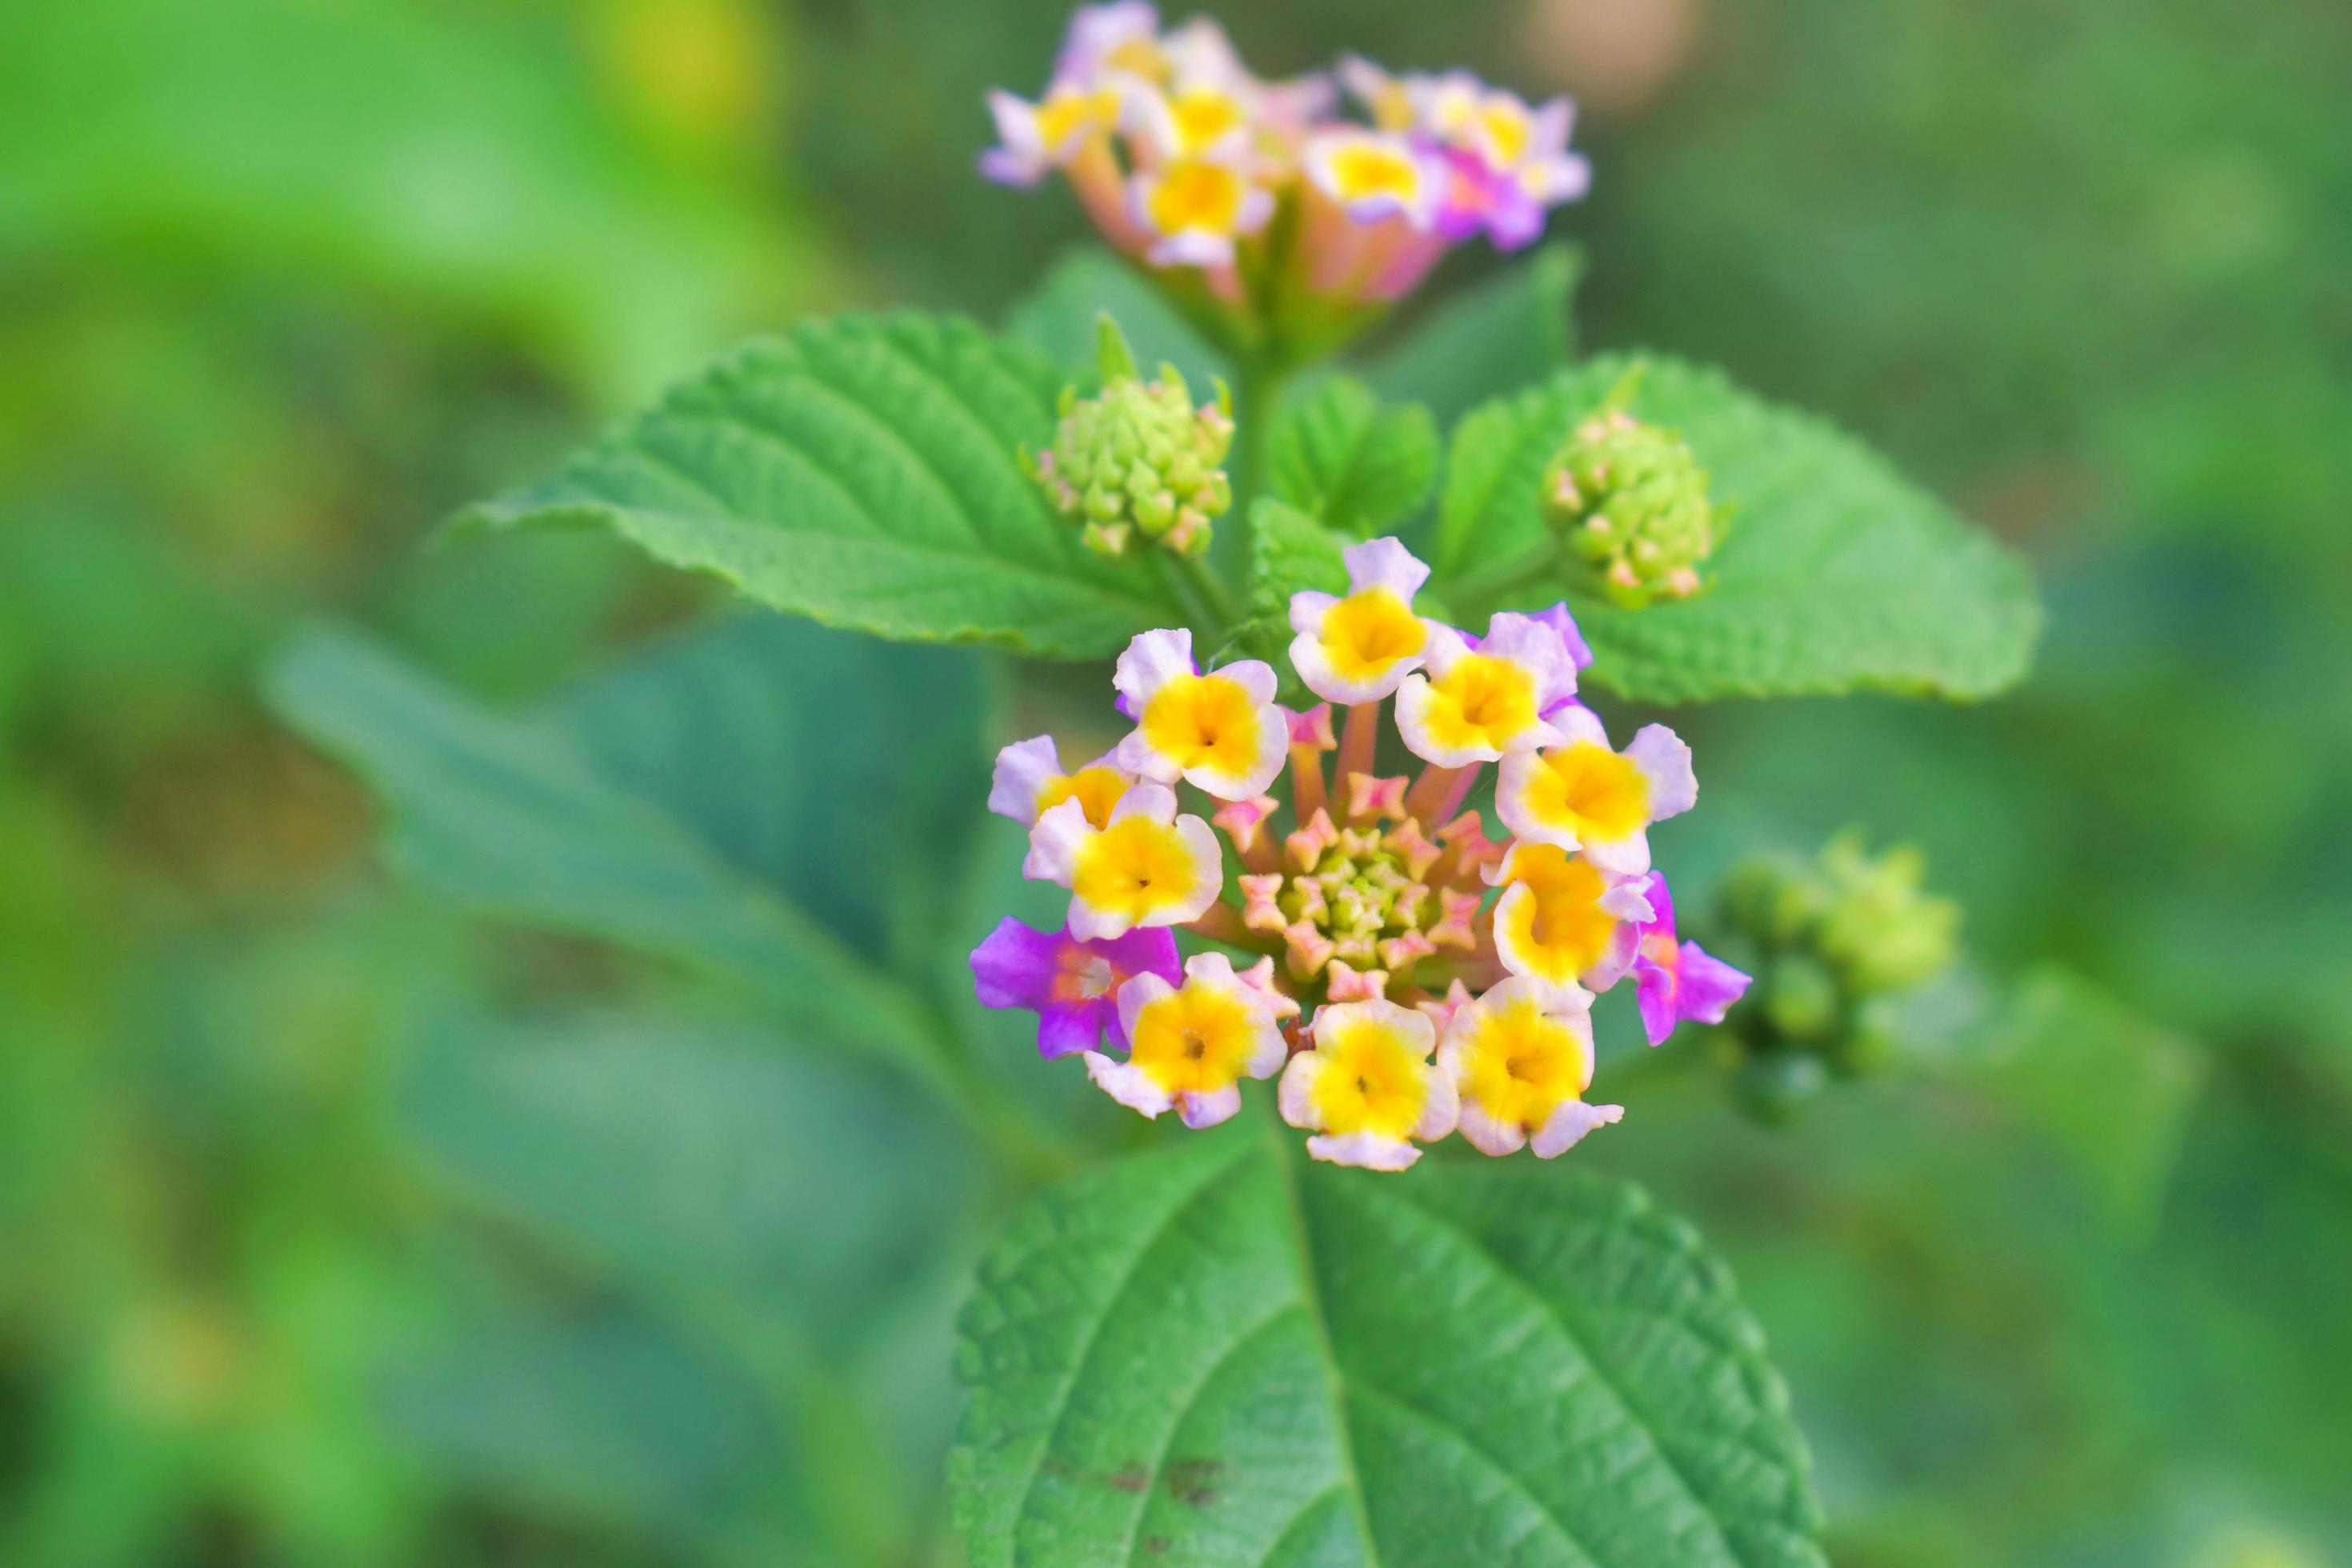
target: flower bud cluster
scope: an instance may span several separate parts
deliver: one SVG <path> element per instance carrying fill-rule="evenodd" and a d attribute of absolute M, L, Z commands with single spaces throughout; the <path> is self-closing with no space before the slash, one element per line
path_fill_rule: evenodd
<path fill-rule="evenodd" d="M 1736 868 L 1726 883 L 1722 909 L 1743 956 L 1759 976 L 1753 1004 L 1734 1021 L 1747 1054 L 1737 1086 L 1744 1104 L 1767 1119 L 1785 1119 L 1832 1076 L 1855 1077 L 1884 1065 L 1898 1045 L 1893 1019 L 1895 999 L 1934 980 L 1954 959 L 1959 914 L 1958 904 L 1923 890 L 1924 859 L 1915 847 L 1898 846 L 1873 856 L 1854 834 L 1835 837 L 1811 862 L 1780 855 L 1754 856 Z"/>
<path fill-rule="evenodd" d="M 1584 157 L 1569 150 L 1575 111 L 1565 97 L 1533 104 L 1466 71 L 1391 73 L 1353 56 L 1329 72 L 1269 81 L 1252 71 L 1217 23 L 1201 16 L 1169 28 L 1148 0 L 1116 0 L 1076 8 L 1045 89 L 1034 100 L 995 90 L 986 100 L 999 139 L 979 160 L 988 178 L 1027 187 L 1056 175 L 1066 183 L 1099 232 L 1228 344 L 1301 363 L 1354 335 L 1419 283 L 1453 247 L 1482 236 L 1501 250 L 1518 249 L 1540 236 L 1551 208 L 1582 196 L 1591 175 Z"/>
<path fill-rule="evenodd" d="M 1708 475 L 1676 432 L 1637 421 L 1620 408 L 1606 406 L 1580 422 L 1546 469 L 1540 485 L 1543 511 L 1567 551 L 1592 569 L 1603 593 L 1624 608 L 1640 608 L 1660 598 L 1689 598 L 1705 586 L 1701 568 L 1722 540 L 1729 510 L 1710 501 Z"/>
<path fill-rule="evenodd" d="M 1210 544 L 1213 521 L 1231 506 L 1231 485 L 1223 467 L 1234 433 L 1230 397 L 1220 382 L 1214 401 L 1194 407 L 1185 378 L 1172 366 L 1164 366 L 1156 381 L 1140 380 L 1125 341 L 1107 315 L 1102 320 L 1102 385 L 1097 395 L 1081 398 L 1074 387 L 1064 388 L 1053 446 L 1031 460 L 1031 471 L 1060 515 L 1083 525 L 1086 546 L 1108 557 L 1127 554 L 1140 538 L 1188 559 L 1201 554 Z"/>

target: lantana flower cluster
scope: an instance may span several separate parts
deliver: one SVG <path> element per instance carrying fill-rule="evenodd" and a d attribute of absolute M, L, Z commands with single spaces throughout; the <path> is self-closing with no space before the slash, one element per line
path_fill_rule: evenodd
<path fill-rule="evenodd" d="M 982 173 L 1007 184 L 1034 185 L 1055 172 L 1066 179 L 1096 226 L 1114 246 L 1226 316 L 1225 324 L 1254 339 L 1320 331 L 1341 336 L 1350 321 L 1410 291 L 1450 247 L 1481 235 L 1506 251 L 1528 245 L 1542 232 L 1549 208 L 1582 195 L 1591 181 L 1587 161 L 1568 150 L 1574 108 L 1565 97 L 1534 105 L 1465 71 L 1392 75 L 1369 61 L 1349 57 L 1330 72 L 1271 82 L 1251 73 L 1216 23 L 1198 16 L 1169 31 L 1144 0 L 1118 0 L 1076 11 L 1046 88 L 1034 100 L 995 90 L 987 100 L 1001 141 L 982 156 Z"/>
<path fill-rule="evenodd" d="M 1280 1077 L 1276 1105 L 1316 1158 L 1385 1171 L 1411 1166 L 1423 1146 L 1456 1131 L 1485 1154 L 1555 1156 L 1623 1110 L 1591 1101 L 1593 996 L 1631 976 L 1653 1046 L 1688 1018 L 1718 1024 L 1748 979 L 1678 936 L 1666 881 L 1652 866 L 1649 828 L 1693 807 L 1697 788 L 1688 748 L 1664 725 L 1643 726 L 1621 749 L 1575 692 L 1590 654 L 1564 605 L 1540 615 L 1497 613 L 1476 636 L 1414 612 L 1428 568 L 1392 538 L 1348 548 L 1346 595 L 1303 592 L 1290 599 L 1290 665 L 1317 704 L 1301 711 L 1279 704 L 1276 669 L 1255 658 L 1203 669 L 1186 629 L 1143 632 L 1118 660 L 1113 685 L 1129 732 L 1104 756 L 1067 763 L 1051 736 L 1021 741 L 999 754 L 989 805 L 1030 829 L 1024 874 L 1070 891 L 1065 926 L 1043 931 L 1006 918 L 971 956 L 979 995 L 988 1005 L 1034 1009 L 1045 1058 L 1077 1057 L 1106 1093 L 1150 1118 L 1174 1110 L 1188 1127 L 1212 1127 L 1236 1113 L 1242 1079 Z M 1493 765 L 1497 837 L 1465 800 Z M 1384 775 L 1379 762 L 1389 733 L 1420 766 Z M 1203 950 L 1180 958 L 1179 930 Z"/>

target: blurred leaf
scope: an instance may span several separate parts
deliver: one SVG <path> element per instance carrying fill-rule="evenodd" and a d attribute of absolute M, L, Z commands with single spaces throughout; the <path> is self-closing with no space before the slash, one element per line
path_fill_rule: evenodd
<path fill-rule="evenodd" d="M 1440 454 L 1438 430 L 1427 408 L 1413 403 L 1383 405 L 1362 383 L 1343 375 L 1326 378 L 1277 410 L 1268 438 L 1267 470 L 1272 494 L 1341 532 L 1360 539 L 1378 535 L 1416 512 L 1428 499 L 1435 481 Z"/>
<path fill-rule="evenodd" d="M 975 1563 L 1127 1561 L 1141 1553 L 1194 1562 L 1447 1563 L 1512 1561 L 1695 1564 L 1822 1564 L 1807 1457 L 1757 1327 L 1687 1226 L 1656 1212 L 1638 1189 L 1549 1166 L 1430 1163 L 1402 1178 L 1316 1166 L 1267 1119 L 1202 1134 L 1055 1188 L 1014 1219 L 986 1262 L 964 1321 L 961 1371 L 969 1389 L 952 1473 L 959 1524 Z"/>
<path fill-rule="evenodd" d="M 1251 563 L 1246 616 L 1217 655 L 1216 663 L 1242 658 L 1261 658 L 1272 664 L 1283 680 L 1282 700 L 1297 705 L 1312 704 L 1288 659 L 1287 649 L 1293 637 L 1288 619 L 1290 595 L 1304 589 L 1345 594 L 1348 583 L 1342 552 L 1348 542 L 1296 507 L 1265 497 L 1252 506 Z"/>
<path fill-rule="evenodd" d="M 1880 689 L 1964 699 L 1991 695 L 2023 677 L 2042 618 L 2030 574 L 2021 562 L 1896 475 L 1879 457 L 1821 420 L 1748 396 L 1712 370 L 1651 355 L 1631 413 L 1681 431 L 1712 477 L 1715 498 L 1737 506 L 1736 521 L 1706 567 L 1713 584 L 1696 598 L 1626 611 L 1561 579 L 1538 496 L 1541 471 L 1574 421 L 1595 407 L 1636 359 L 1606 355 L 1467 417 L 1455 431 L 1434 552 L 1442 587 L 1470 608 L 1538 608 L 1567 597 L 1596 656 L 1590 679 L 1624 697 L 1653 701 Z"/>
<path fill-rule="evenodd" d="M 608 397 L 632 395 L 807 287 L 810 249 L 768 196 L 667 157 L 628 131 L 609 99 L 564 71 L 565 31 L 508 15 L 420 13 L 387 6 L 319 7 L 286 0 L 97 0 L 79 7 L 11 6 L 0 13 L 0 245 L 54 247 L 75 265 L 90 253 L 275 280 L 290 267 L 364 290 L 388 288 L 463 318 L 518 331 Z"/>
<path fill-rule="evenodd" d="M 317 628 L 296 638 L 268 675 L 269 696 L 289 721 L 369 779 L 394 814 L 389 852 L 412 877 L 476 909 L 692 959 L 748 982 L 805 1037 L 874 1049 L 924 1071 L 932 1068 L 930 1023 L 914 996 L 844 943 L 754 868 L 735 861 L 679 804 L 645 792 L 638 781 L 607 775 L 559 714 L 504 717 L 485 710 L 352 634 Z M 739 767 L 756 737 L 743 736 L 725 765 Z M 822 689 L 822 668 L 806 668 L 793 676 Z"/>
<path fill-rule="evenodd" d="M 1582 252 L 1571 244 L 1557 243 L 1432 307 L 1401 340 L 1370 356 L 1360 367 L 1366 380 L 1385 398 L 1419 400 L 1444 424 L 1451 424 L 1480 403 L 1518 392 L 1568 366 L 1576 342 L 1570 304 L 1584 268 Z"/>
<path fill-rule="evenodd" d="M 1118 322 L 1146 375 L 1160 363 L 1172 363 L 1187 379 L 1197 399 L 1206 399 L 1213 381 L 1234 381 L 1233 367 L 1173 306 L 1129 264 L 1097 247 L 1080 247 L 1063 256 L 1033 291 L 1015 306 L 1006 322 L 1007 333 L 1042 350 L 1076 384 L 1092 383 L 1096 374 L 1096 319 L 1106 310 Z"/>
<path fill-rule="evenodd" d="M 1050 657 L 1086 658 L 1115 653 L 1137 630 L 1173 623 L 1176 613 L 1159 577 L 1089 553 L 1016 462 L 1015 448 L 1049 441 L 1059 374 L 1025 346 L 999 342 L 965 321 L 906 313 L 885 318 L 849 316 L 805 323 L 786 338 L 757 341 L 674 389 L 656 406 L 534 485 L 474 507 L 460 521 L 490 526 L 585 521 L 611 528 L 666 564 L 715 574 L 754 600 L 831 625 L 916 641 L 990 642 Z"/>
<path fill-rule="evenodd" d="M 988 658 L 964 650 L 890 643 L 754 612 L 656 647 L 592 679 L 548 709 L 597 773 L 627 793 L 662 803 L 731 864 L 782 889 L 861 953 L 886 960 L 905 975 L 926 973 L 945 914 L 937 889 L 968 863 L 989 784 L 992 757 L 983 741 L 998 728 L 998 671 Z"/>
<path fill-rule="evenodd" d="M 675 1542 L 710 1542 L 754 1510 L 806 1525 L 811 1511 L 799 1468 L 786 1448 L 787 1435 L 732 1369 L 713 1363 L 648 1322 L 610 1312 L 572 1323 L 517 1324 L 484 1329 L 395 1371 L 380 1392 L 381 1407 L 393 1429 L 442 1472 L 496 1498 L 522 1497 L 586 1516 L 655 1525 Z"/>
<path fill-rule="evenodd" d="M 2062 971 L 2047 967 L 2029 976 L 1988 1034 L 1980 1073 L 2004 1103 L 2048 1138 L 2073 1165 L 2103 1215 L 2120 1231 L 2137 1236 L 2153 1223 L 2206 1074 L 2206 1058 L 2191 1042 L 2149 1024 L 2102 990 Z"/>
<path fill-rule="evenodd" d="M 709 1291 L 834 1342 L 854 1339 L 880 1304 L 910 1289 L 966 1215 L 974 1188 L 969 1148 L 940 1111 L 870 1065 L 777 1042 L 751 1030 L 672 1016 L 519 1024 L 456 1018 L 431 1032 L 404 1093 L 405 1121 L 421 1140 L 466 1186 L 637 1284 L 656 1298 L 678 1288 Z"/>

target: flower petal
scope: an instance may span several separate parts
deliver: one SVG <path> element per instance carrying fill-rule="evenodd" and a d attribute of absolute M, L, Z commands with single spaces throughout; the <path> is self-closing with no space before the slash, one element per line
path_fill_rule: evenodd
<path fill-rule="evenodd" d="M 1696 804 L 1697 790 L 1690 747 L 1671 729 L 1661 724 L 1650 724 L 1638 731 L 1623 753 L 1650 781 L 1651 820 L 1654 822 L 1683 814 Z"/>
<path fill-rule="evenodd" d="M 1371 1132 L 1360 1132 L 1340 1136 L 1319 1135 L 1308 1137 L 1305 1147 L 1311 1157 L 1318 1161 L 1382 1172 L 1399 1172 L 1409 1168 L 1420 1159 L 1422 1151 L 1408 1141 L 1384 1138 Z"/>
<path fill-rule="evenodd" d="M 1595 1129 L 1620 1121 L 1624 1114 L 1622 1105 L 1591 1105 L 1579 1100 L 1564 1101 L 1530 1141 L 1538 1158 L 1549 1160 L 1565 1152 Z"/>
<path fill-rule="evenodd" d="M 1222 1089 L 1205 1092 L 1188 1091 L 1181 1093 L 1175 1098 L 1185 1127 L 1195 1130 L 1209 1128 L 1228 1120 L 1239 1110 L 1242 1101 L 1238 1086 L 1229 1084 Z"/>
<path fill-rule="evenodd" d="M 1351 594 L 1380 588 L 1388 589 L 1409 605 L 1431 574 L 1431 567 L 1415 557 L 1398 539 L 1383 536 L 1349 546 L 1342 550 L 1342 560 L 1348 574 Z"/>
<path fill-rule="evenodd" d="M 1029 879 L 1050 881 L 1066 888 L 1070 888 L 1079 852 L 1096 831 L 1087 817 L 1083 803 L 1073 796 L 1039 816 L 1031 830 L 1030 848 L 1023 865 L 1023 875 Z M 1119 810 L 1124 810 L 1150 786 L 1137 786 L 1121 802 Z M 1172 794 L 1168 798 L 1172 811 Z"/>
<path fill-rule="evenodd" d="M 1088 1051 L 1084 1058 L 1089 1079 L 1118 1102 L 1152 1120 L 1173 1106 L 1173 1098 L 1145 1071 L 1097 1052 Z"/>
<path fill-rule="evenodd" d="M 1063 776 L 1055 740 L 1047 734 L 1008 744 L 996 756 L 987 809 L 1030 826 L 1038 819 L 1037 798 L 1046 784 Z"/>
<path fill-rule="evenodd" d="M 1139 713 L 1168 680 L 1177 676 L 1199 673 L 1192 654 L 1192 632 L 1187 628 L 1149 630 L 1135 637 L 1117 662 L 1113 683 L 1116 689 Z"/>

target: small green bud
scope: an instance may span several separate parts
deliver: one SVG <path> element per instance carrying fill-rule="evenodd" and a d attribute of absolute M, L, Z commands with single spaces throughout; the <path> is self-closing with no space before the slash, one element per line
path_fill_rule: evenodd
<path fill-rule="evenodd" d="M 1143 539 L 1187 557 L 1206 550 L 1213 520 L 1231 507 L 1231 487 L 1222 467 L 1233 437 L 1230 396 L 1220 383 L 1215 402 L 1194 408 L 1184 377 L 1170 365 L 1152 383 L 1140 380 L 1130 348 L 1108 314 L 1098 317 L 1097 359 L 1102 385 L 1096 397 L 1078 397 L 1076 387 L 1063 390 L 1055 439 L 1046 452 L 1023 458 L 1024 467 L 1062 516 L 1083 525 L 1087 548 L 1107 555 L 1123 555 Z"/>
<path fill-rule="evenodd" d="M 1833 1074 L 1845 1079 L 1863 1077 L 1883 1068 L 1895 1058 L 1901 1041 L 1895 1009 L 1885 996 L 1867 999 L 1858 1007 L 1849 1026 L 1830 1043 L 1824 1055 Z"/>
<path fill-rule="evenodd" d="M 1924 893 L 1925 859 L 1915 847 L 1898 847 L 1871 858 L 1856 835 L 1841 835 L 1825 847 L 1820 864 L 1832 893 L 1817 937 L 1818 949 L 1854 995 L 1871 995 L 1913 989 L 1939 973 L 1953 959 L 1960 911 L 1956 902 Z"/>
<path fill-rule="evenodd" d="M 1757 1055 L 1808 1054 L 1840 1079 L 1877 1071 L 1899 1053 L 1906 1038 L 1900 998 L 1933 980 L 1955 957 L 1959 910 L 1954 902 L 1924 892 L 1925 860 L 1915 848 L 1896 847 L 1872 856 L 1856 835 L 1843 833 L 1809 861 L 1780 854 L 1753 855 L 1734 868 L 1724 882 L 1721 907 L 1731 952 L 1748 957 L 1759 980 L 1746 1040 Z"/>
<path fill-rule="evenodd" d="M 1821 916 L 1823 897 L 1804 863 L 1783 854 L 1758 854 L 1739 862 L 1727 878 L 1723 897 L 1729 921 L 1760 946 L 1769 947 L 1789 946 L 1800 942 Z"/>
<path fill-rule="evenodd" d="M 1843 1008 L 1838 981 L 1822 963 L 1800 951 L 1784 953 L 1774 961 L 1766 977 L 1762 998 L 1766 1018 L 1779 1035 L 1787 1039 L 1811 1042 L 1825 1039 L 1837 1031 Z"/>
<path fill-rule="evenodd" d="M 1677 432 L 1637 421 L 1625 412 L 1645 367 L 1637 363 L 1591 414 L 1580 420 L 1543 472 L 1539 501 L 1565 552 L 1588 566 L 1607 595 L 1622 606 L 1637 609 L 1659 598 L 1689 598 L 1706 584 L 1701 567 L 1719 543 L 1730 520 L 1730 509 L 1711 502 L 1708 476 Z"/>

